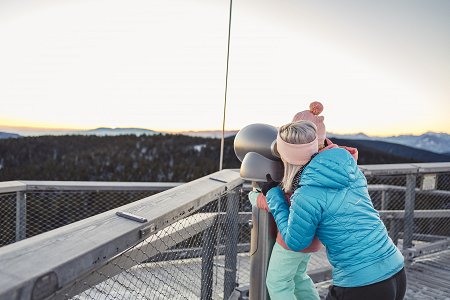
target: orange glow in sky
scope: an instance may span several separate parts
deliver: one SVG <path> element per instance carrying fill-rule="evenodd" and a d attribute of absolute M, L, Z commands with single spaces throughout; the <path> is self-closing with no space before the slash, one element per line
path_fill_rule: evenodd
<path fill-rule="evenodd" d="M 12 0 L 0 2 L 0 131 L 22 127 L 73 129 L 90 129 L 98 127 L 135 127 L 163 131 L 206 130 L 222 128 L 229 2 L 220 0 L 209 1 L 203 0 L 120 0 L 54 0 L 29 2 L 25 5 Z M 279 126 L 289 121 L 296 112 L 307 109 L 310 101 L 322 101 L 328 131 L 335 133 L 364 133 L 374 135 L 420 134 L 429 131 L 450 133 L 450 42 L 449 1 L 395 1 L 305 1 L 250 0 L 233 2 L 233 9 L 226 121 L 226 130 L 239 129 L 251 123 L 265 123 Z"/>

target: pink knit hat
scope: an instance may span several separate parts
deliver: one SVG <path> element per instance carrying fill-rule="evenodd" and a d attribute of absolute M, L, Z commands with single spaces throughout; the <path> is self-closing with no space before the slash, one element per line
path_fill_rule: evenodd
<path fill-rule="evenodd" d="M 316 137 L 312 142 L 305 144 L 292 144 L 287 142 L 282 139 L 278 133 L 277 137 L 276 148 L 281 157 L 287 162 L 293 165 L 304 165 L 310 160 L 312 155 L 318 152 L 318 138 Z"/>
<path fill-rule="evenodd" d="M 320 102 L 316 101 L 311 103 L 309 107 L 311 109 L 300 112 L 299 112 L 295 115 L 292 121 L 292 122 L 296 122 L 301 120 L 305 120 L 313 122 L 316 126 L 317 127 L 318 143 L 323 146 L 325 140 L 326 132 L 324 121 L 324 117 L 322 116 L 318 116 L 323 110 L 323 106 Z"/>

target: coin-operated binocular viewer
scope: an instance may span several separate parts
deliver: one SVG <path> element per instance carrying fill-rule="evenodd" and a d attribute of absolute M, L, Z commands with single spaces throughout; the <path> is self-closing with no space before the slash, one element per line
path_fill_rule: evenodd
<path fill-rule="evenodd" d="M 251 181 L 254 188 L 257 188 L 259 184 L 266 181 L 266 174 L 270 174 L 273 180 L 277 181 L 281 181 L 284 169 L 283 164 L 276 149 L 276 140 L 278 129 L 270 125 L 257 123 L 251 124 L 241 129 L 237 134 L 234 141 L 234 146 L 235 154 L 241 162 L 240 173 L 241 178 Z M 277 231 L 275 222 L 271 214 L 254 206 L 252 210 L 251 233 L 250 260 L 250 283 L 249 296 L 251 300 L 263 300 L 270 299 L 267 290 L 265 281 L 270 257 L 276 238 Z"/>

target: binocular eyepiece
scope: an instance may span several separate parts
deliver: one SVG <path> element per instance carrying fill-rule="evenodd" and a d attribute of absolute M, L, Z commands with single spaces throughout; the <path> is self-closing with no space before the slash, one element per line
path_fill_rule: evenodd
<path fill-rule="evenodd" d="M 276 127 L 267 124 L 255 123 L 242 128 L 237 134 L 234 141 L 234 150 L 236 155 L 241 162 L 240 173 L 241 178 L 252 181 L 262 182 L 266 181 L 266 174 L 270 174 L 274 181 L 281 181 L 284 170 L 283 164 L 276 149 L 276 141 L 278 130 Z"/>

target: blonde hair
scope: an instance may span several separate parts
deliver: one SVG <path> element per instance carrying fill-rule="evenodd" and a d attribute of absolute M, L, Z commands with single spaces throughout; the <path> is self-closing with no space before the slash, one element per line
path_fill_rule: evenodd
<path fill-rule="evenodd" d="M 293 122 L 289 123 L 280 127 L 279 134 L 282 140 L 288 143 L 295 144 L 306 144 L 311 142 L 316 139 L 317 135 L 317 129 L 314 123 L 307 121 L 301 120 L 303 121 Z M 281 182 L 282 187 L 285 192 L 293 192 L 293 182 L 294 178 L 303 166 L 301 165 L 294 165 L 287 162 L 282 159 L 284 166 L 284 174 L 283 178 Z"/>

